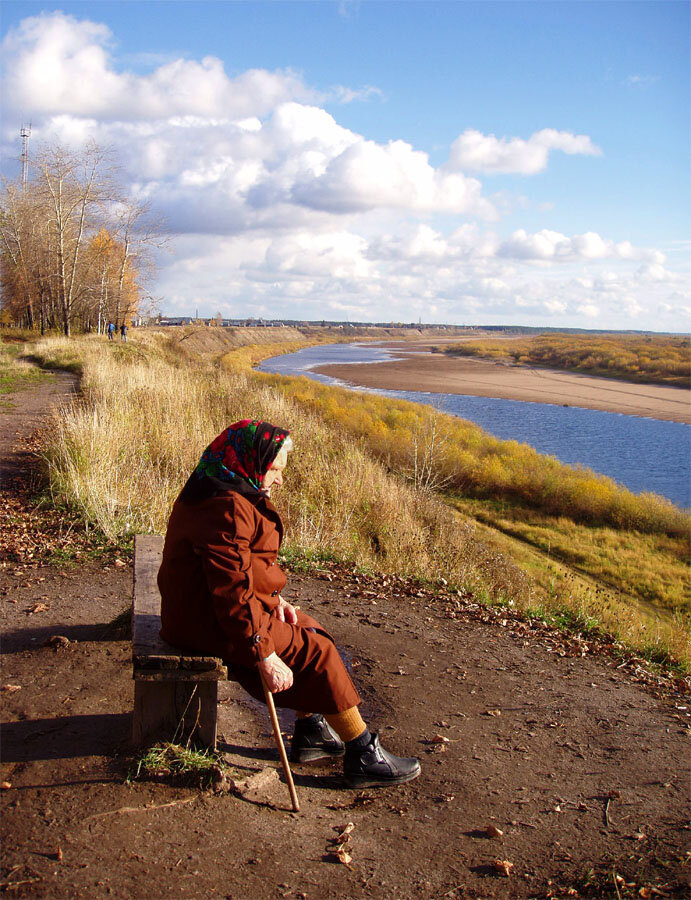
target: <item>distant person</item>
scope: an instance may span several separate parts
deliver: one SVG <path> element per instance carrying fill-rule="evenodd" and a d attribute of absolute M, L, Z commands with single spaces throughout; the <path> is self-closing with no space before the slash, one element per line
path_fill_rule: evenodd
<path fill-rule="evenodd" d="M 127 325 L 123 322 L 120 329 L 121 338 L 121 342 L 127 342 Z"/>
<path fill-rule="evenodd" d="M 290 758 L 296 763 L 323 758 L 344 757 L 344 777 L 350 787 L 392 786 L 417 778 L 421 769 L 418 759 L 396 757 L 381 746 L 377 734 L 370 732 L 359 711 L 360 698 L 331 637 L 318 622 L 280 596 L 287 579 L 276 563 L 284 527 L 270 497 L 271 490 L 283 486 L 283 472 L 292 443 L 288 430 L 265 422 L 246 419 L 229 426 L 209 445 L 176 500 L 169 520 L 158 581 L 161 594 L 161 637 L 182 650 L 222 657 L 240 684 L 257 699 L 264 700 L 262 680 L 276 697 L 276 705 L 297 711 Z"/>
<path fill-rule="evenodd" d="M 108 338 L 111 341 L 115 340 L 114 339 L 115 325 L 111 320 L 108 324 L 107 328 Z"/>

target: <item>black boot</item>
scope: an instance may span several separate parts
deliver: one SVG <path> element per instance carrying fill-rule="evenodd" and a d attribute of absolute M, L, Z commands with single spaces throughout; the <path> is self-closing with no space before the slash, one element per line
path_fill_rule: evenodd
<path fill-rule="evenodd" d="M 370 787 L 396 785 L 412 780 L 420 774 L 421 768 L 419 760 L 415 758 L 400 758 L 388 752 L 380 745 L 378 735 L 373 732 L 370 742 L 363 747 L 347 747 L 344 762 L 344 777 L 349 787 Z"/>
<path fill-rule="evenodd" d="M 300 763 L 325 758 L 331 758 L 342 757 L 345 753 L 345 745 L 332 730 L 321 714 L 314 714 L 308 717 L 296 719 L 289 760 Z"/>

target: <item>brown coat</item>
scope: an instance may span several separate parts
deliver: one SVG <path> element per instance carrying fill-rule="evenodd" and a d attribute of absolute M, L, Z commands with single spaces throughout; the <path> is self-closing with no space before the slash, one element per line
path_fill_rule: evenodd
<path fill-rule="evenodd" d="M 274 612 L 287 578 L 276 562 L 283 531 L 279 515 L 271 502 L 262 493 L 250 497 L 229 490 L 191 504 L 177 499 L 171 512 L 158 579 L 161 596 L 162 638 L 180 649 L 219 656 L 228 662 L 237 680 L 255 697 L 264 698 L 255 664 L 275 651 L 294 672 L 294 687 L 274 695 L 277 705 L 312 712 L 335 713 L 359 704 L 359 697 L 330 637 L 315 620 L 299 611 L 297 626 L 279 621 Z"/>

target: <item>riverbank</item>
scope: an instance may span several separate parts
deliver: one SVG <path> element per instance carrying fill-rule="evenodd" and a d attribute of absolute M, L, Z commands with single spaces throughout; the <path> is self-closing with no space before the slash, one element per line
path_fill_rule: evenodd
<path fill-rule="evenodd" d="M 691 392 L 682 388 L 645 384 L 638 384 L 581 374 L 461 357 L 453 358 L 430 351 L 430 341 L 416 342 L 390 342 L 385 347 L 401 355 L 398 360 L 368 364 L 338 364 L 319 366 L 314 371 L 360 387 L 390 390 L 407 390 L 475 396 L 577 407 L 691 424 Z"/>

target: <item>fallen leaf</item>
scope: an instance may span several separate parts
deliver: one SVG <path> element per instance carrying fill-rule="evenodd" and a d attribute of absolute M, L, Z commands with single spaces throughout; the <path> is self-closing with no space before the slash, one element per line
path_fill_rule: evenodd
<path fill-rule="evenodd" d="M 114 561 L 114 566 L 119 568 L 121 567 L 125 567 L 126 563 L 117 557 Z"/>
<path fill-rule="evenodd" d="M 493 824 L 489 824 L 485 830 L 489 837 L 498 839 L 503 836 L 504 832 Z"/>
<path fill-rule="evenodd" d="M 341 828 L 339 832 L 341 836 L 346 836 L 350 834 L 354 830 L 355 826 L 353 822 L 349 822 Z"/>
<path fill-rule="evenodd" d="M 21 685 L 7 684 L 0 689 L 4 692 L 11 693 L 21 690 Z"/>
<path fill-rule="evenodd" d="M 27 615 L 33 615 L 33 614 L 45 611 L 48 609 L 48 605 L 42 602 L 35 602 L 32 606 L 28 607 L 26 611 Z"/>
<path fill-rule="evenodd" d="M 428 740 L 431 743 L 441 744 L 446 743 L 450 743 L 450 739 L 447 737 L 440 734 L 436 734 Z"/>
<path fill-rule="evenodd" d="M 336 857 L 342 864 L 346 865 L 350 865 L 352 858 L 351 854 L 343 848 L 338 848 L 335 852 Z"/>
<path fill-rule="evenodd" d="M 8 790 L 12 787 L 11 783 L 7 781 L 4 781 L 0 783 L 0 790 Z"/>
<path fill-rule="evenodd" d="M 489 716 L 496 717 L 502 716 L 501 715 L 501 710 L 497 709 L 488 709 L 485 714 Z"/>
<path fill-rule="evenodd" d="M 513 863 L 507 860 L 495 860 L 492 864 L 497 874 L 501 875 L 505 877 L 509 877 L 512 873 L 514 867 Z"/>
<path fill-rule="evenodd" d="M 63 647 L 66 647 L 70 642 L 68 638 L 62 635 L 52 635 L 43 642 L 41 646 L 48 647 L 52 647 L 57 650 Z"/>

